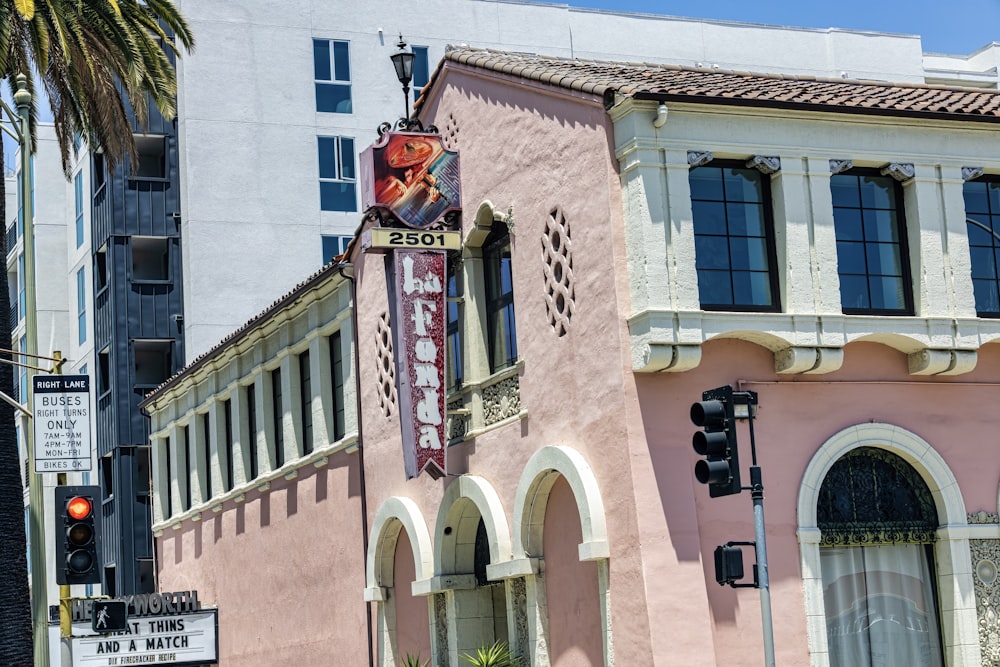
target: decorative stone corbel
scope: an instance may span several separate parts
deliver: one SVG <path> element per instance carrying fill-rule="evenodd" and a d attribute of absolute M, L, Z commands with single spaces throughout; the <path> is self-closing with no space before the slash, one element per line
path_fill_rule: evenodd
<path fill-rule="evenodd" d="M 843 364 L 843 350 L 839 348 L 797 347 L 788 347 L 774 353 L 774 364 L 776 373 L 783 374 L 824 374 L 838 370 Z"/>
<path fill-rule="evenodd" d="M 961 172 L 963 181 L 971 181 L 983 176 L 985 172 L 984 167 L 962 167 Z"/>
<path fill-rule="evenodd" d="M 915 174 L 915 166 L 911 163 L 890 163 L 880 170 L 881 174 L 890 176 L 899 182 L 905 182 L 914 178 Z"/>
<path fill-rule="evenodd" d="M 648 343 L 650 344 L 639 345 L 637 351 L 634 347 L 633 358 L 633 370 L 637 372 L 681 372 L 693 369 L 699 365 L 701 357 L 701 346 L 694 344 L 674 345 L 676 344 Z"/>
<path fill-rule="evenodd" d="M 773 156 L 755 155 L 746 161 L 746 168 L 754 168 L 766 175 L 772 174 L 780 170 L 781 166 L 779 156 Z"/>
<path fill-rule="evenodd" d="M 849 159 L 831 159 L 829 162 L 831 174 L 838 174 L 853 168 L 853 161 Z"/>
<path fill-rule="evenodd" d="M 908 355 L 908 370 L 911 375 L 957 375 L 967 373 L 973 370 L 977 361 L 977 352 L 973 350 L 947 350 L 926 348 Z"/>
<path fill-rule="evenodd" d="M 710 151 L 687 151 L 687 158 L 689 166 L 694 167 L 702 166 L 714 160 L 713 155 Z"/>

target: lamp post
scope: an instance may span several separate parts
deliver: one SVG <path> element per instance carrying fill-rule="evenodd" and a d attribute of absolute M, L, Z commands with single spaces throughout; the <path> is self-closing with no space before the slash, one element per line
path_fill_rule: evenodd
<path fill-rule="evenodd" d="M 404 96 L 404 118 L 408 119 L 410 114 L 410 102 L 409 93 L 410 89 L 409 85 L 412 79 L 413 63 L 415 56 L 411 51 L 407 50 L 407 45 L 400 33 L 398 45 L 399 51 L 390 56 L 394 66 L 396 73 L 398 79 L 402 85 Z"/>

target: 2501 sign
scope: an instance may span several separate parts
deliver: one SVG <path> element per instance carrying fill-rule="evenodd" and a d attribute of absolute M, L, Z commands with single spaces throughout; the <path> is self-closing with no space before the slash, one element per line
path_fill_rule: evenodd
<path fill-rule="evenodd" d="M 371 248 L 400 248 L 417 249 L 456 250 L 460 249 L 460 234 L 456 231 L 417 231 L 377 228 L 370 230 L 370 242 L 364 245 Z"/>

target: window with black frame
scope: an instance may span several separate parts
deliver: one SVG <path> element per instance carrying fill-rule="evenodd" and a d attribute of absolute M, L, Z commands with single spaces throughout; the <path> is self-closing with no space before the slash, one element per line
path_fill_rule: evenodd
<path fill-rule="evenodd" d="M 963 189 L 971 264 L 971 273 L 977 314 L 981 317 L 1000 317 L 1000 272 L 998 272 L 998 257 L 1000 257 L 1000 179 L 995 180 L 981 180 L 965 182 Z"/>
<path fill-rule="evenodd" d="M 447 357 L 445 366 L 446 376 L 446 390 L 451 393 L 461 388 L 463 377 L 462 354 L 462 337 L 460 313 L 460 300 L 463 293 L 459 262 L 452 258 L 448 263 L 447 278 L 447 352 Z"/>
<path fill-rule="evenodd" d="M 483 246 L 483 258 L 486 298 L 488 348 L 491 373 L 513 365 L 517 359 L 517 348 L 511 262 L 511 245 L 509 231 L 505 224 L 496 221 Z"/>
<path fill-rule="evenodd" d="M 736 162 L 714 161 L 709 164 L 691 169 L 689 174 L 696 252 L 696 264 L 701 307 L 706 310 L 756 311 L 772 312 L 780 309 L 769 176 Z"/>
<path fill-rule="evenodd" d="M 836 238 L 842 309 L 845 314 L 912 315 L 913 307 L 901 184 L 892 178 L 880 175 L 877 170 L 856 169 L 831 176 L 831 189 Z"/>

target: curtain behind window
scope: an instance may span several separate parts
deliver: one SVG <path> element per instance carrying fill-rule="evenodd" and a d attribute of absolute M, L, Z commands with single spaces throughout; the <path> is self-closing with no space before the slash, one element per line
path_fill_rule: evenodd
<path fill-rule="evenodd" d="M 827 547 L 820 550 L 830 664 L 845 667 L 941 667 L 943 663 L 933 584 L 934 576 L 928 556 L 929 545 L 921 544 L 894 544 L 878 546 Z"/>

